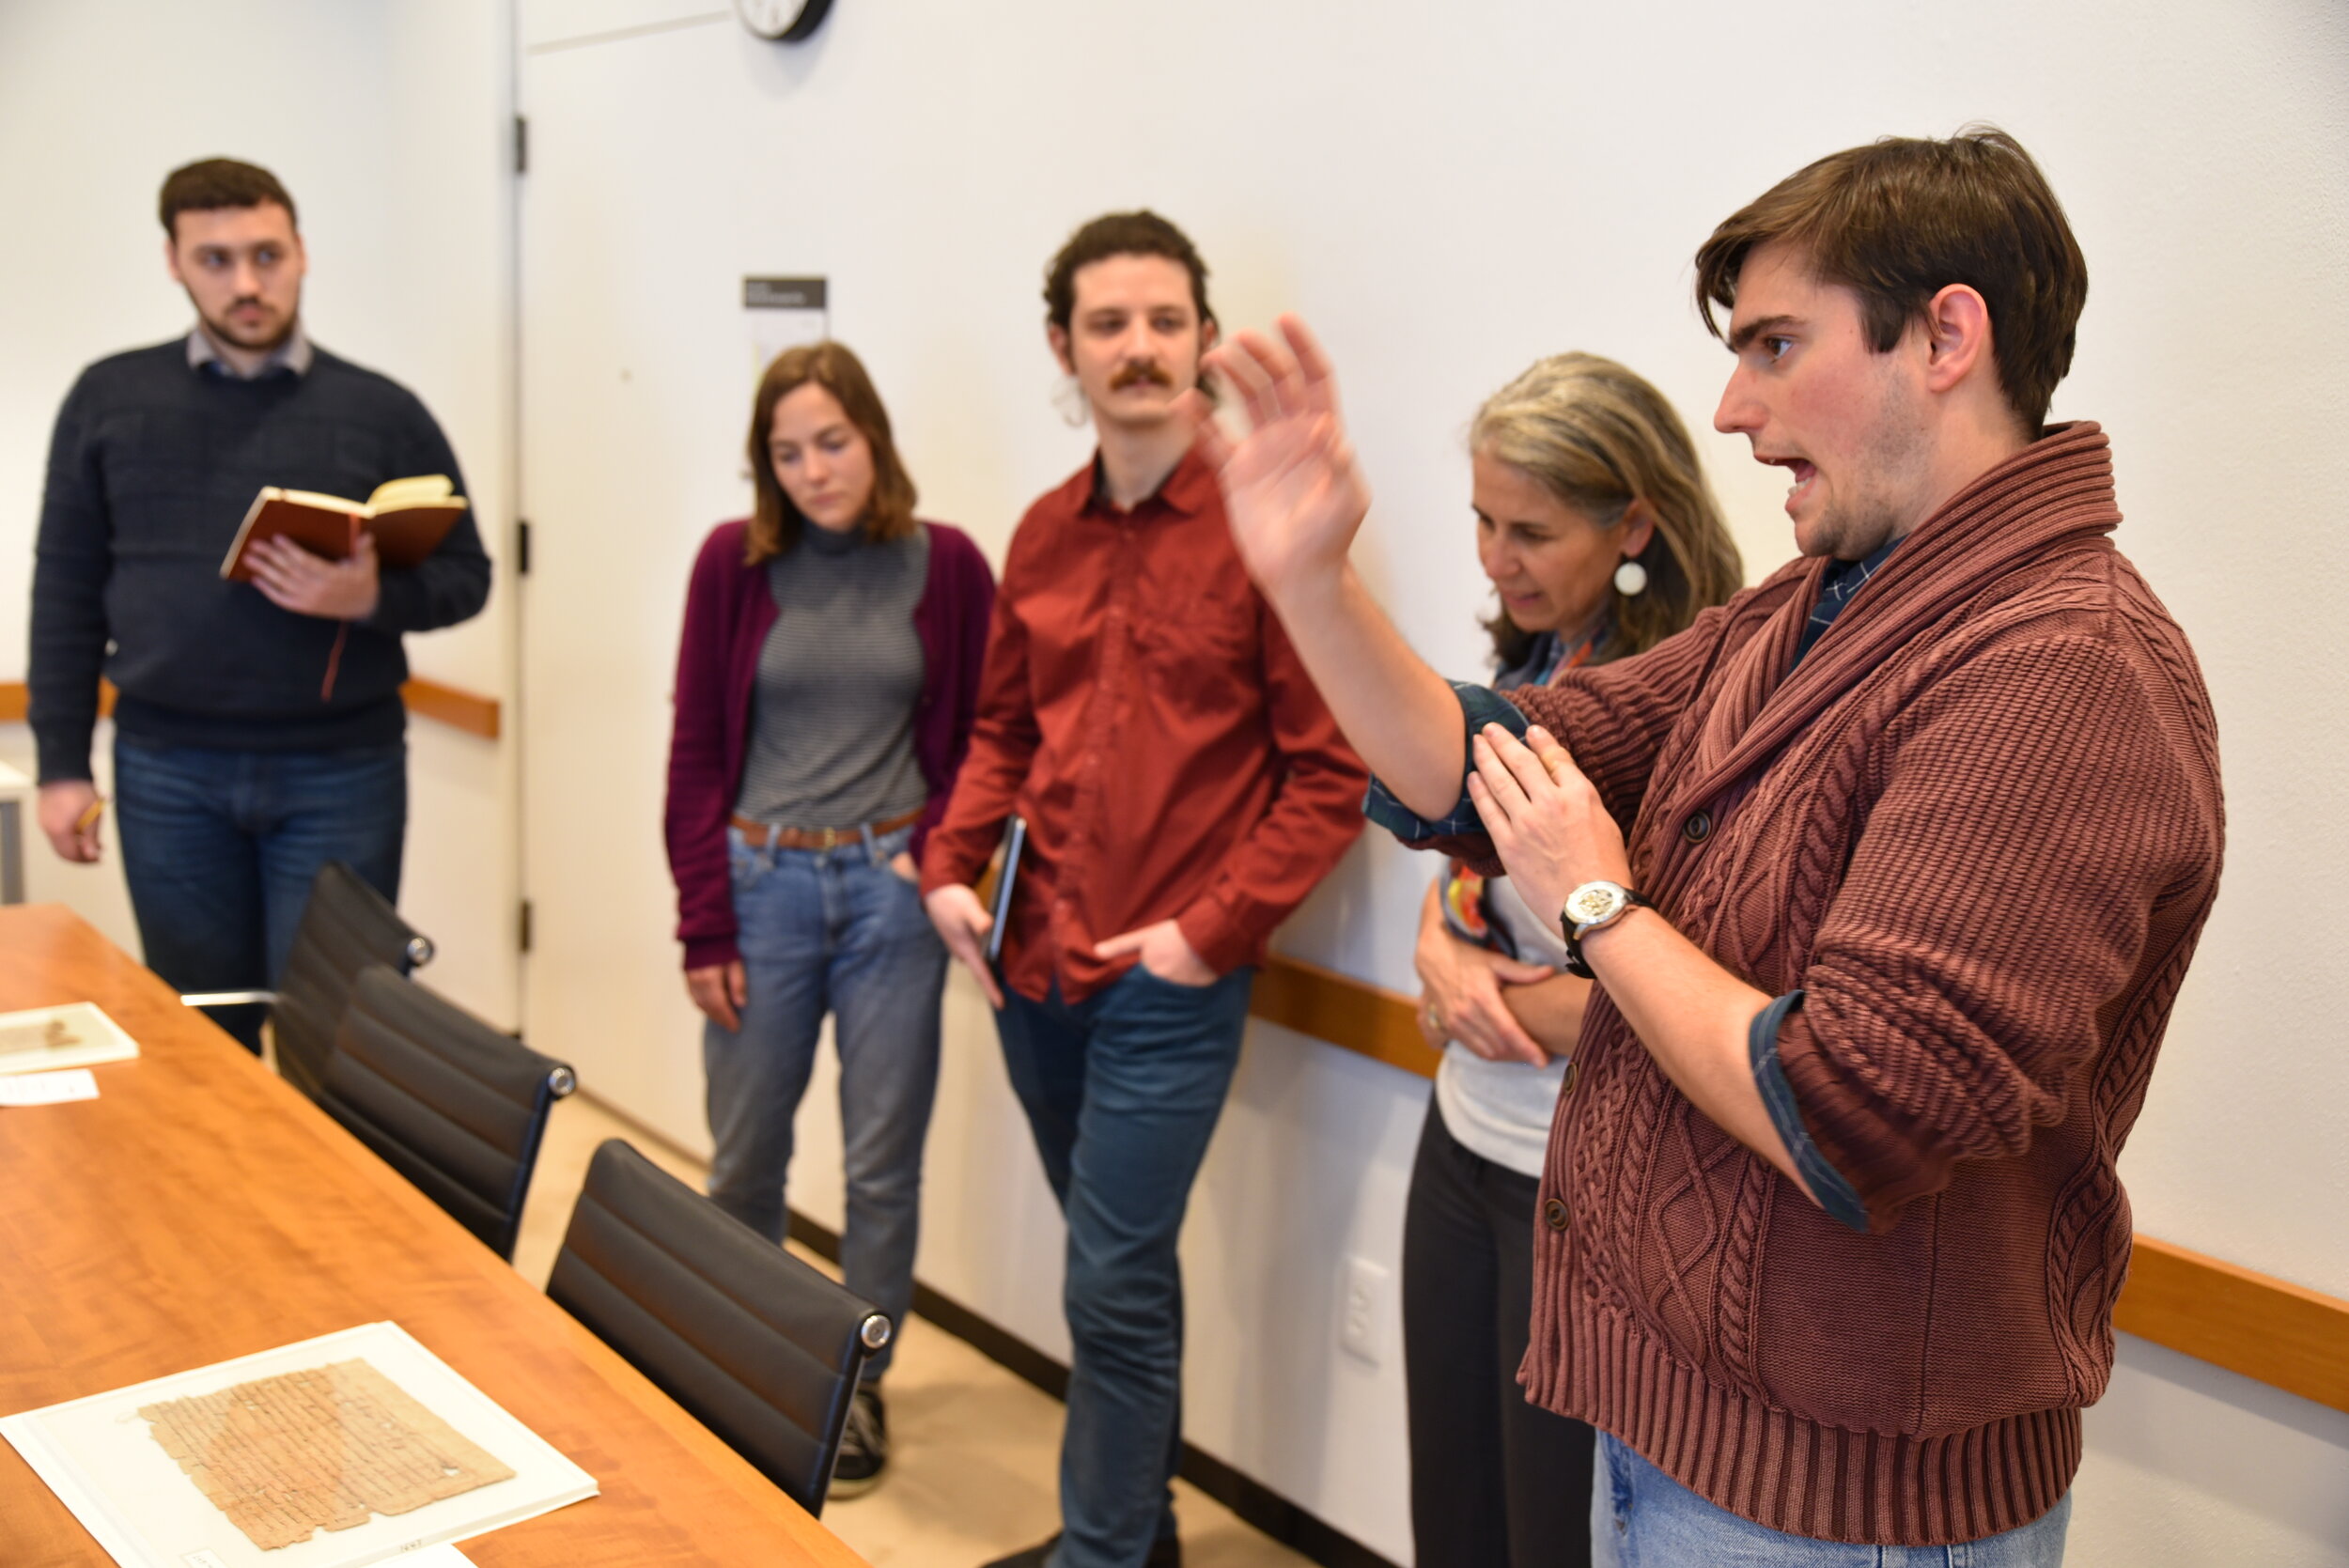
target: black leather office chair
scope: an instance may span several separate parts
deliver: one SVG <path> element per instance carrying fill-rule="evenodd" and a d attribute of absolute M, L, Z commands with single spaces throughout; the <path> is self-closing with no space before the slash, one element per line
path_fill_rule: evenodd
<path fill-rule="evenodd" d="M 598 1148 L 548 1285 L 549 1295 L 812 1514 L 821 1513 L 858 1376 L 867 1357 L 887 1343 L 893 1328 L 886 1315 L 739 1222 L 616 1138 Z"/>
<path fill-rule="evenodd" d="M 434 944 L 406 924 L 388 901 L 347 864 L 331 861 L 319 870 L 292 944 L 279 989 L 202 993 L 181 996 L 184 1005 L 206 1007 L 256 1003 L 269 1006 L 279 1074 L 314 1100 L 319 1099 L 325 1064 L 359 972 L 373 963 L 386 965 L 404 974 L 431 961 Z"/>
<path fill-rule="evenodd" d="M 553 1101 L 573 1092 L 572 1069 L 521 1044 L 386 966 L 372 966 L 361 972 L 325 1066 L 319 1106 L 503 1257 L 510 1260 L 545 1126 Z"/>

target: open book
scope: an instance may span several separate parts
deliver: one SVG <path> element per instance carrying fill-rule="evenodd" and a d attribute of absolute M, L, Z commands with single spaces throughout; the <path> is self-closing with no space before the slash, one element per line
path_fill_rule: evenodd
<path fill-rule="evenodd" d="M 247 513 L 221 567 L 222 578 L 247 582 L 253 576 L 245 554 L 255 540 L 286 536 L 316 554 L 337 561 L 350 554 L 362 531 L 373 536 L 381 566 L 407 568 L 422 563 L 438 546 L 468 505 L 444 474 L 397 479 L 383 484 L 364 503 L 308 491 L 263 487 Z"/>

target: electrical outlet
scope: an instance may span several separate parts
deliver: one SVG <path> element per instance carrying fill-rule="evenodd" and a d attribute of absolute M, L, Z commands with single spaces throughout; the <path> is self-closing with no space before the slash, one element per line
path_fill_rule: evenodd
<path fill-rule="evenodd" d="M 1374 1367 L 1379 1365 L 1383 1355 L 1390 1270 L 1361 1256 L 1347 1258 L 1342 1287 L 1339 1343 L 1343 1350 Z"/>

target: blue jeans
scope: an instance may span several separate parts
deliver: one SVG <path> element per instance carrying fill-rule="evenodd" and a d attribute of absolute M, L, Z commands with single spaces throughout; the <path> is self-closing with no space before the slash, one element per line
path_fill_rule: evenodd
<path fill-rule="evenodd" d="M 1968 1543 L 1933 1547 L 1878 1546 L 1833 1543 L 1772 1530 L 1720 1509 L 1677 1483 L 1620 1440 L 1603 1431 L 1599 1436 L 1592 1524 L 1595 1562 L 1627 1568 L 1669 1568 L 1701 1563 L 1712 1568 L 2061 1568 L 2071 1503 L 2069 1492 L 2046 1514 L 2026 1526 Z"/>
<path fill-rule="evenodd" d="M 813 1070 L 821 1021 L 828 1010 L 833 1017 L 847 1185 L 840 1262 L 848 1287 L 902 1326 L 911 1306 L 923 1153 L 936 1090 L 946 952 L 924 912 L 918 892 L 887 863 L 910 842 L 910 828 L 827 850 L 753 849 L 729 829 L 732 893 L 748 992 L 738 1032 L 706 1022 L 704 1039 L 708 1113 L 715 1145 L 708 1194 L 722 1207 L 773 1241 L 786 1234 L 786 1176 L 794 1147 L 793 1120 Z M 894 1338 L 863 1369 L 866 1381 L 879 1380 L 894 1353 Z"/>
<path fill-rule="evenodd" d="M 319 870 L 330 860 L 343 860 L 388 899 L 397 900 L 407 807 L 405 743 L 322 752 L 270 753 L 142 743 L 117 736 L 115 753 L 116 808 L 125 874 L 147 964 L 179 992 L 275 988 Z M 265 1008 L 240 1006 L 211 1010 L 215 1020 L 257 1055 Z"/>
<path fill-rule="evenodd" d="M 1201 988 L 1163 982 L 1137 966 L 1098 993 L 1072 1005 L 1054 988 L 1041 1003 L 1009 991 L 998 1022 L 1008 1071 L 1067 1225 L 1065 1309 L 1074 1346 L 1060 1475 L 1063 1534 L 1053 1556 L 1054 1568 L 1140 1568 L 1156 1540 L 1174 1533 L 1170 1484 L 1179 1457 L 1182 1293 L 1175 1244 L 1190 1190 L 1236 1069 L 1254 971 L 1244 968 Z"/>

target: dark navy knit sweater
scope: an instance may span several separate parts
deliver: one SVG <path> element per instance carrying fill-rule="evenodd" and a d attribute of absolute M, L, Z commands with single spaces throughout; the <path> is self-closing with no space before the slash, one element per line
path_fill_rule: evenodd
<path fill-rule="evenodd" d="M 38 540 L 31 622 L 30 714 L 42 782 L 87 777 L 101 670 L 119 688 L 116 720 L 122 735 L 151 741 L 266 751 L 321 750 L 397 742 L 406 723 L 397 690 L 408 673 L 399 635 L 456 624 L 482 609 L 491 572 L 470 513 L 460 518 L 434 555 L 414 569 L 383 570 L 375 615 L 350 628 L 330 695 L 320 694 L 341 623 L 280 610 L 252 585 L 221 580 L 218 567 L 258 489 L 267 484 L 362 499 L 387 479 L 444 473 L 463 489 L 454 453 L 420 400 L 394 381 L 319 349 L 306 375 L 280 372 L 249 381 L 190 366 L 184 338 L 103 359 L 86 370 L 65 400 L 55 427 Z"/>

